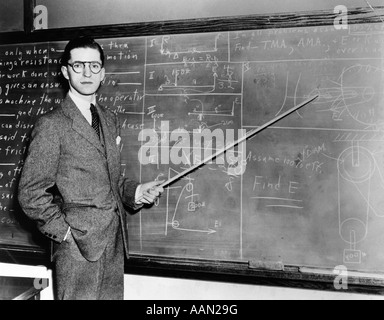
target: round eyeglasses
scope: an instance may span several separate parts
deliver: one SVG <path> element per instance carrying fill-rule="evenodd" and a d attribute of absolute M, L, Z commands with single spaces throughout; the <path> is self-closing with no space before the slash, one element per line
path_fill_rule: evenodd
<path fill-rule="evenodd" d="M 90 69 L 93 74 L 97 74 L 101 72 L 102 68 L 102 64 L 98 62 L 94 61 L 76 61 L 71 64 L 72 63 L 68 63 L 68 65 L 72 67 L 73 71 L 76 73 L 81 73 L 84 71 L 86 63 L 87 64 L 89 64 Z"/>

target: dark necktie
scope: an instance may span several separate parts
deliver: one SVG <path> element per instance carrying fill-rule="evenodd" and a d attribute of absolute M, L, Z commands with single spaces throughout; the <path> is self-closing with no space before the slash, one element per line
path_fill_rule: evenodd
<path fill-rule="evenodd" d="M 92 116 L 92 126 L 95 131 L 100 139 L 100 134 L 99 117 L 96 109 L 94 105 L 92 103 L 90 109 Z"/>

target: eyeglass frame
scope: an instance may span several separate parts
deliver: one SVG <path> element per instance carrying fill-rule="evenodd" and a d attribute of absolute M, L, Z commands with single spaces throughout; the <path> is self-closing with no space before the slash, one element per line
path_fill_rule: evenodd
<path fill-rule="evenodd" d="M 68 61 L 67 65 L 71 66 L 72 70 L 77 74 L 79 74 L 83 72 L 85 68 L 85 64 L 87 63 L 90 64 L 98 64 L 100 67 L 100 71 L 96 73 L 92 71 L 92 69 L 90 66 L 90 71 L 94 74 L 99 74 L 101 72 L 103 68 L 103 64 L 97 61 L 74 61 L 73 63 L 69 63 Z M 74 67 L 73 65 L 77 63 L 79 63 L 83 65 L 82 70 L 79 72 L 75 71 Z"/>

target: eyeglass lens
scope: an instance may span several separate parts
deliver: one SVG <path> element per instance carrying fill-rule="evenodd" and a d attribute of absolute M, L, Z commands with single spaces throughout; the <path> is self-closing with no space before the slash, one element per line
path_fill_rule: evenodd
<path fill-rule="evenodd" d="M 102 67 L 100 63 L 98 62 L 80 61 L 76 61 L 72 64 L 68 63 L 76 73 L 81 73 L 85 69 L 85 65 L 88 64 L 92 73 L 97 74 L 101 71 Z"/>

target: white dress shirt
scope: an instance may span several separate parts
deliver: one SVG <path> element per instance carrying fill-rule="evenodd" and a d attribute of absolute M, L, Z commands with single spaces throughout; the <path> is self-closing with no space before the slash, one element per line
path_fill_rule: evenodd
<path fill-rule="evenodd" d="M 92 124 L 92 115 L 90 110 L 90 106 L 91 104 L 96 105 L 96 97 L 95 93 L 92 97 L 91 102 L 89 102 L 89 101 L 76 96 L 70 91 L 68 93 L 70 97 L 73 101 L 77 107 L 86 119 L 91 126 Z"/>

